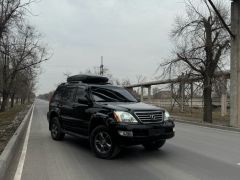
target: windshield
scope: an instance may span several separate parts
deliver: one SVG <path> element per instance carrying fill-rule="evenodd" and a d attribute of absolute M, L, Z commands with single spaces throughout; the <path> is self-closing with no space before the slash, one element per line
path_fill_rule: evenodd
<path fill-rule="evenodd" d="M 91 90 L 93 98 L 95 102 L 137 102 L 137 101 L 131 93 L 125 89 L 121 87 L 91 87 Z"/>

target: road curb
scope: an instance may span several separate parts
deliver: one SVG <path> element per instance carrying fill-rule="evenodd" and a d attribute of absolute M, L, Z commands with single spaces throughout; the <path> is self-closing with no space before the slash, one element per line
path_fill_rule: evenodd
<path fill-rule="evenodd" d="M 13 158 L 18 150 L 21 144 L 20 143 L 21 138 L 24 136 L 25 132 L 26 129 L 28 124 L 30 115 L 33 108 L 33 104 L 30 109 L 28 111 L 23 120 L 11 138 L 4 149 L 4 150 L 0 156 L 0 180 L 2 180 L 5 176 Z"/>
<path fill-rule="evenodd" d="M 202 123 L 189 121 L 181 119 L 175 118 L 177 117 L 172 117 L 172 119 L 176 122 L 182 123 L 195 125 L 205 127 L 214 128 L 222 130 L 232 131 L 235 132 L 239 132 L 240 134 L 240 128 L 229 127 L 227 126 L 216 125 L 208 123 Z"/>

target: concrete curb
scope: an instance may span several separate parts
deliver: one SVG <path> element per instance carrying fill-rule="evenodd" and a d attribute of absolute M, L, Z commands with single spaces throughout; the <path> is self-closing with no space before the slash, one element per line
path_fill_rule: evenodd
<path fill-rule="evenodd" d="M 2 180 L 5 176 L 13 158 L 16 152 L 19 148 L 20 144 L 20 139 L 24 136 L 25 132 L 26 129 L 28 124 L 30 115 L 33 107 L 33 104 L 30 109 L 28 111 L 23 120 L 19 126 L 16 131 L 11 138 L 4 149 L 4 150 L 0 156 L 0 180 Z"/>
<path fill-rule="evenodd" d="M 189 124 L 205 127 L 214 128 L 222 130 L 232 131 L 235 132 L 239 132 L 240 134 L 240 128 L 237 128 L 225 126 L 217 125 L 206 123 L 202 123 L 189 121 L 181 119 L 174 117 L 172 117 L 172 121 L 173 120 L 176 122 Z"/>

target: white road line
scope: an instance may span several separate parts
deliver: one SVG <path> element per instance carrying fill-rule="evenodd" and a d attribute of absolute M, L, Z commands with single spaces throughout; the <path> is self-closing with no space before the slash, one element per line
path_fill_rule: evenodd
<path fill-rule="evenodd" d="M 14 178 L 14 180 L 21 180 L 22 173 L 25 160 L 27 149 L 28 143 L 30 132 L 33 115 L 34 109 L 35 104 L 34 106 L 33 104 L 31 116 L 29 122 L 29 123 L 26 134 L 23 147 L 22 151 L 18 165 Z"/>
<path fill-rule="evenodd" d="M 240 163 L 237 163 L 238 166 L 240 166 Z"/>

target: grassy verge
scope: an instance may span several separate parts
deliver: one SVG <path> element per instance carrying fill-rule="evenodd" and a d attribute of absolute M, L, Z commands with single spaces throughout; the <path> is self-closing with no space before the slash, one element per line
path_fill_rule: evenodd
<path fill-rule="evenodd" d="M 192 111 L 188 110 L 182 112 L 178 109 L 174 109 L 172 110 L 168 109 L 171 114 L 171 115 L 176 116 L 182 117 L 184 119 L 189 121 L 202 122 L 203 113 L 202 109 L 194 109 L 193 107 Z M 226 116 L 221 116 L 221 114 L 220 109 L 215 109 L 213 112 L 213 124 L 229 126 L 230 117 L 229 115 L 229 111 Z"/>
<path fill-rule="evenodd" d="M 29 106 L 27 105 L 15 105 L 14 107 L 5 112 L 0 113 L 0 155 L 9 140 L 16 130 L 18 126 L 19 126 L 25 115 Z"/>
<path fill-rule="evenodd" d="M 5 126 L 11 124 L 11 123 L 19 112 L 20 112 L 26 108 L 26 105 L 17 105 L 15 106 L 8 111 L 0 113 L 0 129 L 1 127 L 1 126 Z"/>

